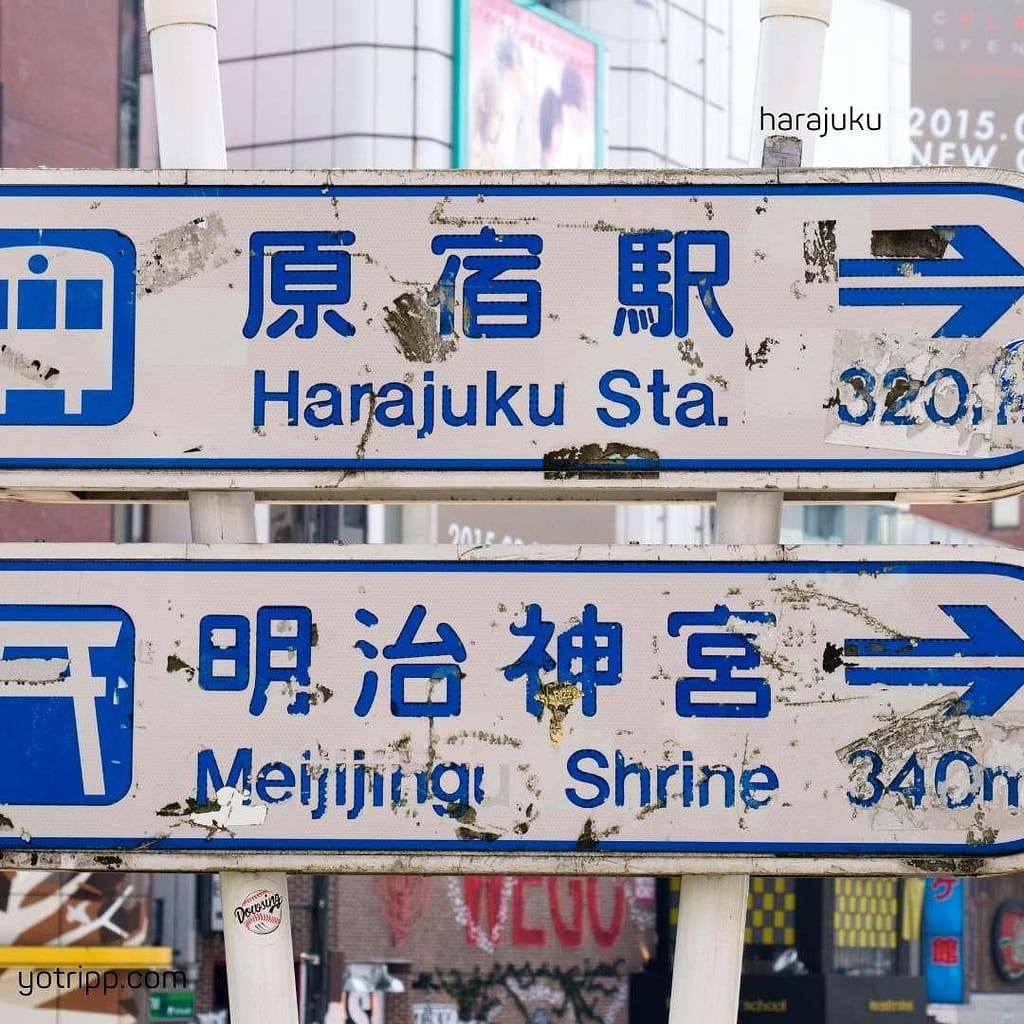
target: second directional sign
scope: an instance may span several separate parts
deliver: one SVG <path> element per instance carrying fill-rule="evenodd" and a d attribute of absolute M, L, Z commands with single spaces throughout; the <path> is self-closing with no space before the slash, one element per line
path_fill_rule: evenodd
<path fill-rule="evenodd" d="M 638 497 L 756 486 L 830 495 L 982 496 L 1024 486 L 1024 239 L 1021 176 L 969 168 L 876 172 L 528 175 L 245 173 L 161 173 L 3 172 L 0 192 L 0 488 L 94 493 L 172 491 L 208 486 L 308 495 L 352 491 L 371 497 Z"/>
<path fill-rule="evenodd" d="M 732 855 L 749 869 L 778 857 L 801 858 L 817 872 L 928 870 L 940 858 L 968 858 L 971 871 L 1008 870 L 1024 862 L 1021 726 L 1024 721 L 1024 556 L 980 548 L 949 561 L 926 549 L 524 549 L 465 552 L 460 560 L 438 561 L 425 549 L 352 549 L 276 548 L 257 561 L 247 549 L 157 548 L 146 558 L 60 547 L 46 555 L 22 547 L 0 552 L 0 754 L 0 863 L 16 864 L 58 853 L 64 866 L 361 868 L 422 872 L 494 867 L 566 871 L 707 870 L 708 858 Z"/>

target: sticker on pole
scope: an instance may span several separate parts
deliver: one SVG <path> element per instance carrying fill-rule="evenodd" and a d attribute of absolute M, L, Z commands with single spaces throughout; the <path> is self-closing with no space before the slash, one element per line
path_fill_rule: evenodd
<path fill-rule="evenodd" d="M 280 926 L 282 919 L 281 911 L 283 899 L 281 894 L 265 889 L 257 889 L 247 894 L 234 910 L 234 916 L 237 922 L 249 932 L 260 935 L 267 935 L 273 933 Z"/>

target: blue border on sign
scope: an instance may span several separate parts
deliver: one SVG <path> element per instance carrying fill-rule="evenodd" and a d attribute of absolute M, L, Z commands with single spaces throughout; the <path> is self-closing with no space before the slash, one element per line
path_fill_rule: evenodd
<path fill-rule="evenodd" d="M 943 576 L 981 575 L 1024 580 L 1024 567 L 977 561 L 831 561 L 705 562 L 569 561 L 469 562 L 394 560 L 266 560 L 166 559 L 0 559 L 0 578 L 10 572 L 61 573 L 113 572 L 254 573 L 310 572 L 347 574 L 388 573 L 550 574 L 558 572 L 574 575 L 610 574 L 695 575 L 700 574 L 828 576 L 850 574 Z M 100 850 L 205 851 L 252 853 L 465 853 L 538 854 L 550 853 L 663 854 L 733 854 L 787 856 L 862 855 L 901 857 L 956 855 L 974 859 L 1024 852 L 1024 837 L 982 845 L 966 843 L 831 843 L 653 842 L 600 839 L 593 850 L 580 850 L 575 840 L 355 840 L 303 838 L 260 839 L 211 837 L 171 838 L 136 837 L 94 838 L 32 835 L 26 839 L 19 835 L 0 835 L 0 850 L 29 851 Z"/>
<path fill-rule="evenodd" d="M 988 457 L 961 458 L 950 456 L 848 459 L 672 459 L 574 463 L 569 460 L 545 467 L 543 458 L 277 458 L 259 459 L 229 456 L 212 458 L 19 457 L 0 451 L 0 470 L 152 470 L 214 472 L 218 471 L 501 472 L 549 472 L 560 475 L 588 472 L 609 480 L 642 472 L 867 472 L 894 471 L 912 473 L 994 471 L 1024 464 L 1024 450 Z M 883 183 L 860 184 L 794 183 L 674 186 L 662 184 L 532 185 L 485 185 L 469 183 L 462 185 L 308 185 L 0 185 L 0 200 L 7 197 L 58 198 L 77 196 L 104 198 L 156 197 L 210 199 L 410 197 L 485 196 L 743 196 L 960 195 L 988 195 L 1024 202 L 1024 190 L 1006 185 L 975 183 Z M 470 178 L 473 172 L 460 172 L 460 176 Z"/>

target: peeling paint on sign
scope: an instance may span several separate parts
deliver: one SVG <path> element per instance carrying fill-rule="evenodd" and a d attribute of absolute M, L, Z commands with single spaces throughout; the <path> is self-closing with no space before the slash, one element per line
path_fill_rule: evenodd
<path fill-rule="evenodd" d="M 431 303 L 429 293 L 426 297 L 410 292 L 395 297 L 393 308 L 385 307 L 384 316 L 385 323 L 397 341 L 397 346 L 405 358 L 412 362 L 432 363 L 445 361 L 457 348 L 456 335 L 443 336 L 438 332 L 436 302 Z"/>
<path fill-rule="evenodd" d="M 804 222 L 804 240 L 805 282 L 809 284 L 817 282 L 834 282 L 838 280 L 838 264 L 836 230 L 836 219 Z"/>
<path fill-rule="evenodd" d="M 165 232 L 151 240 L 146 250 L 141 253 L 136 276 L 137 287 L 141 295 L 154 295 L 196 277 L 205 271 L 219 267 L 243 255 L 242 249 L 231 244 L 223 218 L 219 213 L 212 211 Z"/>
<path fill-rule="evenodd" d="M 870 254 L 875 257 L 888 257 L 904 259 L 940 259 L 945 256 L 950 238 L 950 230 L 940 231 L 929 229 L 872 230 L 871 235 Z"/>
<path fill-rule="evenodd" d="M 544 457 L 545 475 L 546 479 L 583 479 L 594 478 L 598 475 L 606 477 L 609 470 L 628 478 L 644 479 L 658 476 L 658 469 L 631 469 L 629 463 L 631 459 L 657 464 L 659 457 L 657 451 L 615 443 L 604 445 L 592 443 L 545 453 Z"/>

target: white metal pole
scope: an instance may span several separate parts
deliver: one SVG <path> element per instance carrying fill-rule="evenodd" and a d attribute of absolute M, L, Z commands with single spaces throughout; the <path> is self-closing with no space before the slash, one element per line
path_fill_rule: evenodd
<path fill-rule="evenodd" d="M 217 0 L 145 0 L 145 13 L 151 48 L 161 166 L 175 168 L 226 168 L 226 155 L 217 48 Z M 231 1018 L 234 1024 L 298 1024 L 287 878 L 283 873 L 222 872 L 221 877 L 225 948 Z M 192 539 L 201 542 L 256 542 L 255 495 L 251 492 L 191 492 L 189 498 Z"/>
<path fill-rule="evenodd" d="M 678 921 L 668 1024 L 733 1024 L 737 1018 L 749 877 L 745 875 L 696 876 L 681 877 Z M 791 133 L 766 130 L 759 112 L 790 113 L 816 110 L 819 102 L 825 35 L 831 12 L 831 0 L 761 0 L 761 32 L 752 138 L 752 163 L 764 165 L 764 140 L 767 135 Z M 782 493 L 744 492 L 719 492 L 716 496 L 716 544 L 776 544 L 780 538 Z M 809 165 L 813 156 L 813 136 L 803 137 L 802 162 Z"/>
<path fill-rule="evenodd" d="M 826 32 L 831 14 L 832 0 L 761 0 L 761 29 L 753 114 L 750 162 L 753 167 L 762 165 L 763 141 L 769 135 L 796 135 L 803 143 L 802 166 L 813 166 L 813 147 L 818 134 L 808 131 L 778 130 L 778 118 L 783 114 L 809 113 L 818 109 Z"/>

